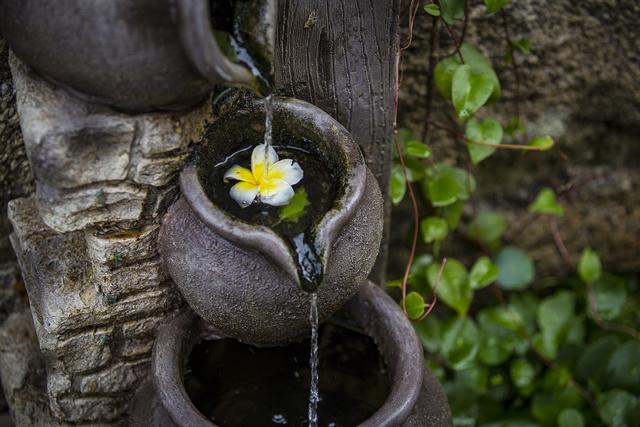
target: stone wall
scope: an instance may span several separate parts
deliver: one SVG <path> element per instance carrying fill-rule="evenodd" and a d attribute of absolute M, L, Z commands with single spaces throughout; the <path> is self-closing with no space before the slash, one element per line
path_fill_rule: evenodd
<path fill-rule="evenodd" d="M 578 254 L 585 245 L 590 245 L 602 255 L 605 268 L 611 271 L 640 271 L 640 259 L 637 255 L 640 238 L 640 63 L 640 40 L 637 29 L 637 18 L 640 14 L 640 3 L 634 0 L 611 0 L 559 1 L 528 0 L 512 2 L 505 7 L 512 39 L 527 38 L 531 41 L 531 53 L 526 56 L 515 54 L 521 75 L 520 108 L 529 135 L 550 134 L 558 143 L 549 153 L 525 153 L 502 150 L 475 168 L 478 185 L 475 201 L 479 209 L 497 210 L 506 215 L 512 226 L 529 220 L 525 209 L 542 187 L 549 186 L 559 192 L 567 213 L 558 225 L 571 253 Z M 416 19 L 412 45 L 403 55 L 399 113 L 399 123 L 421 134 L 426 110 L 426 79 L 431 18 L 420 10 Z M 504 126 L 514 111 L 515 83 L 513 71 L 503 60 L 505 46 L 501 14 L 487 14 L 481 0 L 472 0 L 467 40 L 481 48 L 491 60 L 501 80 L 503 90 L 501 102 L 488 108 L 487 113 L 499 118 Z M 524 233 L 508 236 L 511 242 L 527 248 L 533 255 L 541 273 L 557 275 L 568 272 L 554 246 L 547 221 L 533 221 Z M 428 143 L 434 150 L 434 158 L 467 167 L 466 147 L 445 133 L 434 131 Z M 447 123 L 453 119 L 452 107 L 436 95 L 433 110 L 439 122 Z M 445 251 L 463 257 L 478 250 L 461 239 L 446 244 Z M 409 209 L 405 206 L 395 212 L 394 224 L 409 225 Z M 407 253 L 393 249 L 392 269 L 401 271 Z M 393 246 L 406 247 L 405 230 L 397 229 Z M 452 52 L 446 31 L 441 29 L 442 51 Z"/>
<path fill-rule="evenodd" d="M 44 423 L 121 423 L 126 415 L 127 405 L 138 383 L 147 374 L 156 324 L 181 305 L 181 300 L 166 274 L 159 258 L 157 236 L 162 215 L 178 193 L 176 177 L 190 153 L 190 144 L 198 139 L 211 112 L 209 105 L 181 114 L 156 113 L 131 116 L 78 100 L 63 90 L 44 81 L 13 57 L 11 62 L 25 147 L 37 184 L 35 194 L 9 201 L 8 213 L 13 229 L 11 240 L 19 261 L 29 298 L 33 325 L 17 314 L 0 328 L 3 353 L 0 357 L 0 370 L 8 400 L 18 421 L 54 418 Z M 38 389 L 32 377 L 34 372 L 41 372 L 47 395 L 37 398 L 34 393 L 24 393 L 27 388 Z M 26 352 L 27 347 L 33 364 L 12 364 L 10 359 Z M 38 416 L 22 409 L 38 399 L 48 404 L 40 407 Z M 18 339 L 14 333 L 18 324 L 25 340 Z M 50 415 L 43 414 L 43 407 L 51 411 Z"/>

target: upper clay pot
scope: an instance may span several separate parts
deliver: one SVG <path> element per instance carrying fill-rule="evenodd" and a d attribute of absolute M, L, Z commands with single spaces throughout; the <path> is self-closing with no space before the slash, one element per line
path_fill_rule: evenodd
<path fill-rule="evenodd" d="M 231 215 L 217 206 L 208 198 L 199 173 L 237 150 L 240 144 L 253 145 L 260 143 L 263 136 L 264 111 L 262 101 L 249 101 L 245 105 L 218 119 L 211 129 L 198 161 L 183 170 L 180 180 L 182 196 L 169 210 L 164 220 L 160 240 L 161 253 L 170 276 L 194 311 L 226 335 L 254 345 L 282 344 L 298 338 L 309 330 L 309 294 L 301 289 L 292 252 L 283 239 L 270 228 L 247 223 Z M 377 182 L 366 166 L 360 150 L 344 127 L 323 111 L 305 102 L 291 99 L 274 99 L 274 146 L 282 139 L 315 155 L 324 165 L 334 170 L 339 190 L 332 207 L 316 225 L 314 246 L 324 265 L 323 280 L 317 291 L 320 320 L 326 319 L 354 295 L 370 273 L 376 258 L 381 238 L 383 223 L 382 199 Z"/>
<path fill-rule="evenodd" d="M 212 20 L 239 30 L 248 29 L 246 34 L 242 34 L 248 48 L 256 48 L 263 58 L 272 54 L 275 24 L 275 0 L 234 1 L 236 12 L 216 7 L 224 2 L 203 0 L 118 0 L 98 1 L 76 0 L 1 0 L 0 5 L 0 30 L 16 56 L 46 77 L 70 89 L 81 97 L 128 111 L 175 110 L 191 107 L 203 99 L 213 84 L 256 86 L 255 78 L 247 68 L 231 62 L 224 56 L 216 41 L 212 27 Z"/>

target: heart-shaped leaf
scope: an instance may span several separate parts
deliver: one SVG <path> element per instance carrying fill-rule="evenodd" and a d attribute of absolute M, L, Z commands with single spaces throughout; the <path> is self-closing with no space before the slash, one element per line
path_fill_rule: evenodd
<path fill-rule="evenodd" d="M 464 316 L 467 312 L 473 297 L 473 292 L 469 284 L 467 271 L 463 264 L 454 259 L 449 259 L 444 268 L 437 290 L 437 294 L 443 301 L 457 312 L 460 316 Z M 431 286 L 434 287 L 437 279 L 440 267 L 437 263 L 433 263 L 429 267 L 427 272 L 428 280 Z"/>
<path fill-rule="evenodd" d="M 406 179 L 401 165 L 397 164 L 392 167 L 390 183 L 390 192 L 392 203 L 397 204 L 401 202 L 404 197 L 406 190 Z"/>
<path fill-rule="evenodd" d="M 538 194 L 533 202 L 529 206 L 529 211 L 538 213 L 555 215 L 560 216 L 564 215 L 564 210 L 562 206 L 557 202 L 555 194 L 552 189 L 548 188 L 543 188 Z"/>
<path fill-rule="evenodd" d="M 538 136 L 531 140 L 528 144 L 528 146 L 541 148 L 539 149 L 543 150 L 547 150 L 551 148 L 554 144 L 554 140 L 549 136 Z"/>
<path fill-rule="evenodd" d="M 426 243 L 431 243 L 435 241 L 439 241 L 444 240 L 448 232 L 448 227 L 447 223 L 444 219 L 437 217 L 432 217 L 423 218 L 420 225 L 423 241 Z"/>
<path fill-rule="evenodd" d="M 488 118 L 483 121 L 472 118 L 466 124 L 465 135 L 468 139 L 483 144 L 500 145 L 503 135 L 503 130 L 500 124 L 492 118 Z M 495 152 L 496 148 L 490 146 L 471 143 L 467 143 L 467 145 L 473 164 L 477 164 L 488 157 Z"/>
<path fill-rule="evenodd" d="M 406 295 L 406 309 L 408 317 L 413 320 L 420 318 L 423 314 L 426 306 L 424 299 L 419 293 L 415 292 L 411 292 Z"/>
<path fill-rule="evenodd" d="M 489 61 L 480 50 L 468 43 L 463 43 L 460 50 L 464 58 L 465 64 L 470 65 L 474 74 L 485 74 L 489 76 L 493 84 L 493 90 L 490 99 L 491 103 L 499 100 L 501 88 L 498 78 Z M 453 55 L 437 63 L 435 70 L 434 77 L 434 81 L 440 93 L 447 99 L 451 100 L 452 90 L 452 81 L 454 73 L 461 64 L 460 59 L 458 55 Z"/>
<path fill-rule="evenodd" d="M 601 277 L 602 271 L 601 262 L 599 257 L 597 253 L 587 246 L 583 251 L 580 259 L 578 265 L 578 271 L 581 278 L 584 282 L 589 283 L 593 283 Z"/>
<path fill-rule="evenodd" d="M 451 93 L 453 104 L 459 119 L 464 120 L 468 118 L 487 102 L 493 91 L 493 82 L 489 74 L 483 73 L 474 73 L 470 65 L 464 64 L 457 68 L 452 78 Z"/>
<path fill-rule="evenodd" d="M 471 269 L 469 277 L 470 285 L 472 289 L 479 289 L 489 285 L 497 279 L 499 272 L 499 270 L 497 266 L 491 262 L 490 258 L 483 256 L 475 262 Z"/>
<path fill-rule="evenodd" d="M 440 16 L 441 13 L 438 5 L 434 3 L 431 3 L 424 6 L 424 8 L 425 12 L 433 16 Z"/>

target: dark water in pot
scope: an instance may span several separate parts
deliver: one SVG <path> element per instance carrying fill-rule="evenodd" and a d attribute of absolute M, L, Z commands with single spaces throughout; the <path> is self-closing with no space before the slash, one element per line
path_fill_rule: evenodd
<path fill-rule="evenodd" d="M 223 427 L 244 427 L 277 425 L 308 426 L 307 404 L 310 378 L 308 340 L 285 347 L 267 348 L 258 348 L 229 339 L 213 341 L 203 341 L 194 348 L 190 357 L 185 383 L 187 392 L 195 405 L 206 417 Z M 320 426 L 355 426 L 368 418 L 383 404 L 389 393 L 390 384 L 384 363 L 372 339 L 360 333 L 332 324 L 325 324 L 319 328 L 320 372 L 318 413 Z"/>

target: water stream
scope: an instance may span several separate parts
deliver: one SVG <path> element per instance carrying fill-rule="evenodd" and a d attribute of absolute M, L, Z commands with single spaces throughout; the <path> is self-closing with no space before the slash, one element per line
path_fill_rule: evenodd
<path fill-rule="evenodd" d="M 310 354 L 311 381 L 308 408 L 308 427 L 318 427 L 319 379 L 318 331 L 319 326 L 316 289 L 322 279 L 322 263 L 316 252 L 310 232 L 311 226 L 322 211 L 328 210 L 335 196 L 335 188 L 323 188 L 331 181 L 322 168 L 312 167 L 311 159 L 297 159 L 303 168 L 307 183 L 317 188 L 313 189 L 305 185 L 306 191 L 313 197 L 317 193 L 318 197 L 312 198 L 318 209 L 309 209 L 306 220 L 299 221 L 297 226 L 283 224 L 279 221 L 274 222 L 267 218 L 273 217 L 277 218 L 277 212 L 265 205 L 258 208 L 260 219 L 254 223 L 271 222 L 271 226 L 287 239 L 295 254 L 299 278 L 303 288 L 310 296 L 310 310 L 309 317 L 311 329 Z M 239 29 L 234 25 L 232 38 L 228 33 L 231 46 L 234 50 L 238 61 L 246 65 L 259 81 L 259 93 L 264 96 L 265 120 L 264 142 L 265 146 L 264 165 L 268 164 L 269 149 L 273 144 L 273 99 L 270 83 L 244 45 Z M 223 203 L 231 212 L 251 223 L 250 217 L 256 220 L 255 209 L 243 209 L 239 211 L 231 204 Z M 237 152 L 213 169 L 223 170 L 227 169 L 226 163 L 242 152 Z M 281 415 L 276 415 L 272 421 L 277 424 L 286 423 L 286 419 L 280 419 Z M 218 188 L 220 179 L 213 179 L 214 189 Z M 268 172 L 265 166 L 263 172 L 265 179 Z M 302 157 L 309 157 L 308 153 Z"/>
<path fill-rule="evenodd" d="M 320 400 L 318 386 L 319 382 L 318 363 L 319 365 L 318 344 L 318 329 L 319 325 L 317 303 L 317 295 L 315 292 L 310 294 L 310 313 L 309 317 L 311 328 L 310 357 L 311 378 L 309 402 L 308 415 L 309 427 L 318 427 L 318 418 L 317 408 L 319 400 Z"/>

